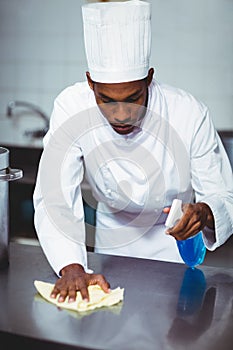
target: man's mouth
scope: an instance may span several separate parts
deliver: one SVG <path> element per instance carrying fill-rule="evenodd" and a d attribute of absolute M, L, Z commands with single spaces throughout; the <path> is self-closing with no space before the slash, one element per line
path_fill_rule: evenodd
<path fill-rule="evenodd" d="M 133 131 L 133 130 L 135 126 L 136 125 L 131 125 L 127 124 L 123 125 L 115 124 L 111 124 L 112 127 L 117 133 L 122 134 L 127 134 Z"/>

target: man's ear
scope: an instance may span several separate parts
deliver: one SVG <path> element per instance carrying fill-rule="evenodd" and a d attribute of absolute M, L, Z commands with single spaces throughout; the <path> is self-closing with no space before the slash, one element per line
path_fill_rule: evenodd
<path fill-rule="evenodd" d="M 93 91 L 94 89 L 94 84 L 93 80 L 92 80 L 89 72 L 87 70 L 86 75 L 89 86 Z"/>
<path fill-rule="evenodd" d="M 148 72 L 147 81 L 147 85 L 148 87 L 151 83 L 153 78 L 154 72 L 154 68 L 150 68 Z"/>

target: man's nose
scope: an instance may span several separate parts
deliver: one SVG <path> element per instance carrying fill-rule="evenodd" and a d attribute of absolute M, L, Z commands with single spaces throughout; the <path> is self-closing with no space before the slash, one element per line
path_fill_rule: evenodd
<path fill-rule="evenodd" d="M 131 118 L 131 115 L 129 106 L 125 103 L 117 103 L 117 105 L 114 111 L 114 120 L 118 123 L 126 123 L 130 122 Z"/>

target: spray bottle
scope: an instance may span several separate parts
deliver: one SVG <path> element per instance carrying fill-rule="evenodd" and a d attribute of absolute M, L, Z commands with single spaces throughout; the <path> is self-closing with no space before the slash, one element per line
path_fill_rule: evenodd
<path fill-rule="evenodd" d="M 206 248 L 202 236 L 202 230 L 199 233 L 185 240 L 176 240 L 177 246 L 181 257 L 188 267 L 194 267 L 201 264 L 204 260 L 206 252 Z M 174 226 L 179 220 L 183 216 L 182 207 L 182 201 L 179 199 L 174 199 L 168 216 L 165 223 L 165 226 L 170 228 Z"/>

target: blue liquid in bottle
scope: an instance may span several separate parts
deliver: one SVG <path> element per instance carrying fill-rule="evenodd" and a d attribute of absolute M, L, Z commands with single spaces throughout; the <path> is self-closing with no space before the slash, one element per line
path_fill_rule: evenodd
<path fill-rule="evenodd" d="M 206 249 L 202 236 L 202 232 L 201 230 L 198 234 L 185 240 L 181 240 L 181 241 L 176 240 L 178 249 L 181 257 L 186 264 L 188 266 L 193 268 L 194 267 L 201 264 L 204 260 L 206 253 Z"/>

